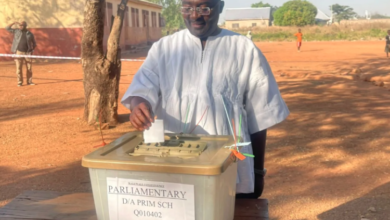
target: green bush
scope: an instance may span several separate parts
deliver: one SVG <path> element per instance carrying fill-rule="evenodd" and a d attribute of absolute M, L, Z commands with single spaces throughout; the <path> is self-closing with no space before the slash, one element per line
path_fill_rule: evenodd
<path fill-rule="evenodd" d="M 381 37 L 386 36 L 386 30 L 382 30 L 377 28 L 371 28 L 373 29 L 369 30 L 369 34 L 367 34 L 373 37 Z"/>
<path fill-rule="evenodd" d="M 281 26 L 302 26 L 315 24 L 315 18 L 317 14 L 317 9 L 314 5 L 307 1 L 303 0 L 293 0 L 287 2 L 274 13 L 274 21 L 276 25 Z"/>

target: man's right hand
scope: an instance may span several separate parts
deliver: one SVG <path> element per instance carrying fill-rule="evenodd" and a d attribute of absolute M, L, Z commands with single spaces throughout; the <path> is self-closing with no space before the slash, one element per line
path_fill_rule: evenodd
<path fill-rule="evenodd" d="M 135 106 L 132 110 L 130 116 L 130 121 L 135 128 L 140 131 L 143 131 L 151 127 L 151 125 L 154 121 L 152 114 L 153 116 L 153 114 L 151 110 L 151 107 L 148 101 L 140 97 L 133 97 L 131 101 L 131 106 Z"/>
<path fill-rule="evenodd" d="M 15 21 L 17 22 L 14 22 L 7 26 L 11 27 L 16 24 L 19 24 L 19 22 Z"/>

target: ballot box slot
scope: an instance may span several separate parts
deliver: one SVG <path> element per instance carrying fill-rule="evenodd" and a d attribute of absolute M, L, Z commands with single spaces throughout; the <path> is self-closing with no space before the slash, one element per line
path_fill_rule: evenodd
<path fill-rule="evenodd" d="M 207 147 L 207 142 L 195 141 L 186 140 L 174 138 L 161 143 L 147 143 L 140 142 L 134 149 L 134 151 L 129 153 L 129 155 L 134 156 L 145 156 L 168 157 L 198 157 L 204 152 Z"/>

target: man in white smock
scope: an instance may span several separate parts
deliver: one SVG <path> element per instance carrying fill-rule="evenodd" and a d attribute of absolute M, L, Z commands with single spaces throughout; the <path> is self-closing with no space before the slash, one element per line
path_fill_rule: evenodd
<path fill-rule="evenodd" d="M 280 94 L 278 87 L 266 58 L 256 46 L 247 37 L 218 27 L 219 16 L 223 9 L 225 3 L 220 0 L 182 0 L 182 6 L 181 10 L 187 29 L 165 37 L 153 45 L 144 63 L 136 74 L 130 86 L 122 99 L 122 103 L 131 110 L 130 120 L 133 126 L 141 131 L 150 127 L 154 120 L 154 115 L 163 120 L 166 132 L 183 133 L 201 134 L 212 135 L 232 135 L 228 119 L 225 112 L 225 105 L 230 118 L 238 122 L 242 119 L 242 142 L 252 142 L 252 146 L 248 146 L 241 149 L 243 153 L 253 154 L 255 158 L 248 158 L 238 163 L 237 198 L 259 198 L 263 190 L 265 170 L 264 161 L 266 134 L 266 129 L 282 121 L 289 115 L 289 111 Z M 237 132 L 240 123 L 235 123 Z"/>

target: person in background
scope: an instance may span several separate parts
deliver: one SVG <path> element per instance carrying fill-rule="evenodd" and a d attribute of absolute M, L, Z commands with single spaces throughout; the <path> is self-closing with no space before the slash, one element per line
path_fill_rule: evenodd
<path fill-rule="evenodd" d="M 297 44 L 298 52 L 302 51 L 300 50 L 302 45 L 303 33 L 302 35 L 301 29 L 298 29 L 298 34 L 297 32 L 294 36 L 298 37 L 297 38 Z"/>
<path fill-rule="evenodd" d="M 248 38 L 251 40 L 252 40 L 252 36 L 251 31 L 248 31 L 248 34 L 245 36 Z"/>
<path fill-rule="evenodd" d="M 386 37 L 386 42 L 385 51 L 387 55 L 387 57 L 389 57 L 390 49 L 390 30 L 387 31 L 388 35 Z"/>
<path fill-rule="evenodd" d="M 36 47 L 36 43 L 34 35 L 27 29 L 27 23 L 24 21 L 20 23 L 15 22 L 7 26 L 6 30 L 14 35 L 13 43 L 11 49 L 12 53 L 19 55 L 32 55 L 34 50 Z M 23 69 L 22 67 L 24 62 L 26 64 L 27 72 L 27 85 L 36 85 L 32 81 L 32 75 L 33 77 L 32 68 L 32 58 L 15 58 L 16 66 L 16 71 L 18 83 L 17 86 L 22 86 L 23 82 Z M 16 24 L 20 26 L 16 30 L 11 27 Z"/>
<path fill-rule="evenodd" d="M 187 133 L 186 128 L 193 128 L 191 134 L 204 135 L 233 135 L 229 120 L 242 121 L 241 141 L 252 144 L 241 149 L 241 153 L 252 154 L 256 157 L 238 161 L 238 172 L 236 192 L 236 198 L 243 198 L 256 199 L 262 195 L 266 171 L 264 163 L 267 129 L 281 122 L 289 115 L 289 111 L 280 93 L 272 71 L 263 53 L 245 36 L 218 27 L 219 17 L 223 10 L 224 2 L 220 0 L 182 0 L 181 14 L 188 29 L 183 30 L 161 39 L 152 46 L 145 61 L 136 74 L 130 86 L 120 102 L 131 111 L 130 118 L 131 124 L 138 130 L 143 131 L 149 128 L 154 121 L 154 116 L 164 121 L 165 131 L 169 133 Z M 235 131 L 240 130 L 236 123 Z"/>

